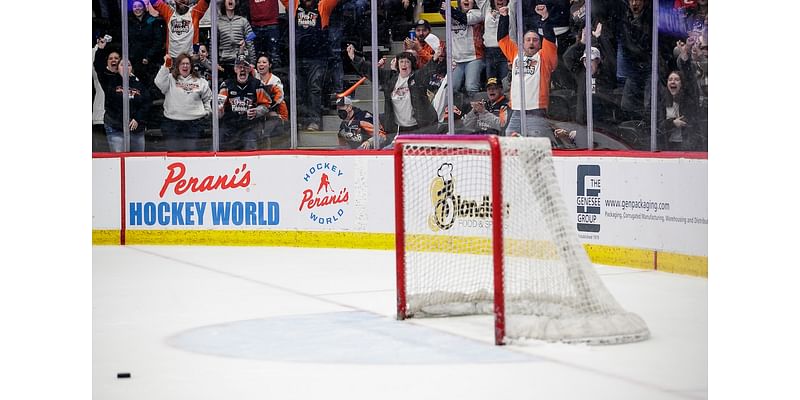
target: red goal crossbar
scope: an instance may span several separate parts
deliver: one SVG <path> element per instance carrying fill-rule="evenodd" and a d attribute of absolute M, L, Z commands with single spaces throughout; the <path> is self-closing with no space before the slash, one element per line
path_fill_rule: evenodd
<path fill-rule="evenodd" d="M 403 149 L 406 144 L 477 142 L 486 142 L 489 146 L 489 154 L 491 158 L 492 206 L 492 238 L 495 330 L 495 344 L 500 345 L 504 344 L 505 330 L 505 311 L 503 273 L 503 231 L 502 219 L 503 213 L 501 153 L 498 136 L 493 135 L 405 135 L 397 137 L 394 147 L 395 208 L 397 311 L 397 320 L 404 320 L 407 316 L 405 265 L 405 230 L 403 166 Z M 443 149 L 441 154 L 456 153 L 451 150 Z"/>

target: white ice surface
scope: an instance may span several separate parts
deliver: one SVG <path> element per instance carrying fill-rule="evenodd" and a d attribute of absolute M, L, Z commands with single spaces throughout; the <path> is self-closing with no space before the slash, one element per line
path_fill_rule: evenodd
<path fill-rule="evenodd" d="M 613 346 L 588 346 L 531 342 L 499 347 L 494 345 L 491 316 L 395 320 L 394 252 L 384 251 L 245 247 L 161 246 L 93 246 L 93 328 L 92 382 L 94 399 L 438 399 L 704 399 L 708 397 L 708 280 L 659 272 L 597 266 L 605 284 L 623 307 L 640 315 L 649 325 L 652 337 L 644 342 Z M 131 372 L 131 379 L 116 379 L 117 372 Z"/>

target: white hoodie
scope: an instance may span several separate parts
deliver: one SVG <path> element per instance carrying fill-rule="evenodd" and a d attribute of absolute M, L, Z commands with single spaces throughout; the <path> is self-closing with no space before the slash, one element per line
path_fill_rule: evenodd
<path fill-rule="evenodd" d="M 207 81 L 202 78 L 197 78 L 191 75 L 185 78 L 180 76 L 176 80 L 170 72 L 169 69 L 162 65 L 153 81 L 165 96 L 164 105 L 164 116 L 172 120 L 186 121 L 199 119 L 211 114 L 211 98 L 212 94 Z"/>

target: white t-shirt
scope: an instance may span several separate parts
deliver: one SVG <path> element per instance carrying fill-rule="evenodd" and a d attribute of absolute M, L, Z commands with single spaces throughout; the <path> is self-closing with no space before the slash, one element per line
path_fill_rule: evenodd
<path fill-rule="evenodd" d="M 400 126 L 413 126 L 417 124 L 416 120 L 413 116 L 413 112 L 408 83 L 408 77 L 398 77 L 398 79 L 394 89 L 392 92 L 391 97 L 397 124 Z"/>
<path fill-rule="evenodd" d="M 192 12 L 191 9 L 182 15 L 178 14 L 176 10 L 173 14 L 168 22 L 170 28 L 169 41 L 169 55 L 174 58 L 178 56 L 181 53 L 193 54 L 193 48 L 192 44 L 194 32 L 194 27 L 192 23 Z"/>
<path fill-rule="evenodd" d="M 666 118 L 669 119 L 679 118 L 680 114 L 679 103 L 673 102 L 672 106 L 666 106 Z M 671 130 L 669 137 L 669 142 L 677 143 L 682 141 L 682 129 L 676 127 Z"/>

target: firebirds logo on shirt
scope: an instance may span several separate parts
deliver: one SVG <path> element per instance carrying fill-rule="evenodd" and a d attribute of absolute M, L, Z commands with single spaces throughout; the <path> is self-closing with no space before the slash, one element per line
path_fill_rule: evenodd
<path fill-rule="evenodd" d="M 307 10 L 302 8 L 298 8 L 297 13 L 297 24 L 300 28 L 305 29 L 313 28 L 317 26 L 317 21 L 320 15 L 312 10 Z"/>
<path fill-rule="evenodd" d="M 482 196 L 480 201 L 476 200 L 463 199 L 461 195 L 456 193 L 456 180 L 453 174 L 454 166 L 450 163 L 444 163 L 437 169 L 437 178 L 432 179 L 429 191 L 434 212 L 428 219 L 428 226 L 432 231 L 449 230 L 455 223 L 458 217 L 460 226 L 467 228 L 491 228 L 492 208 L 491 196 L 487 194 Z M 505 203 L 505 216 L 509 215 L 510 205 Z"/>
<path fill-rule="evenodd" d="M 176 81 L 176 87 L 185 91 L 186 94 L 190 94 L 194 92 L 199 91 L 200 87 L 200 84 L 196 82 L 192 81 Z"/>
<path fill-rule="evenodd" d="M 338 222 L 345 214 L 345 207 L 349 202 L 349 191 L 343 180 L 344 172 L 335 164 L 328 162 L 321 162 L 313 165 L 309 168 L 303 178 L 311 187 L 303 191 L 298 210 L 308 212 L 310 220 L 321 225 L 329 225 Z"/>
<path fill-rule="evenodd" d="M 188 34 L 192 28 L 190 19 L 185 19 L 173 18 L 170 22 L 171 27 L 170 31 L 172 35 L 177 36 L 182 36 Z"/>
<path fill-rule="evenodd" d="M 538 60 L 533 57 L 529 57 L 525 56 L 523 61 L 524 65 L 525 75 L 535 75 L 538 64 Z M 513 71 L 514 75 L 519 75 L 518 58 L 515 58 L 513 67 Z"/>

